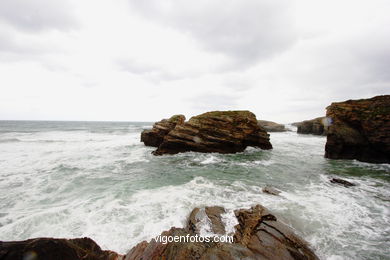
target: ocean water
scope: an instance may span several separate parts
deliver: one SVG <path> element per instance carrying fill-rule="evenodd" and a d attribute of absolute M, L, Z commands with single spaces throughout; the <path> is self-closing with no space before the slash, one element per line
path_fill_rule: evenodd
<path fill-rule="evenodd" d="M 283 221 L 309 242 L 321 259 L 390 259 L 390 164 L 369 164 L 356 161 L 328 160 L 323 157 L 326 138 L 308 135 L 299 135 L 294 132 L 272 133 L 270 138 L 275 149 L 266 151 L 249 147 L 245 152 L 231 155 L 190 153 L 158 157 L 151 155 L 152 148 L 146 147 L 139 141 L 141 130 L 151 127 L 152 123 L 106 122 L 30 122 L 0 121 L 0 240 L 19 240 L 41 236 L 70 238 L 86 236 L 91 237 L 103 248 L 125 253 L 140 241 L 150 239 L 173 226 L 182 227 L 193 207 L 216 205 L 224 206 L 228 211 L 225 218 L 233 224 L 233 210 L 248 207 L 259 203 L 270 209 Z M 347 188 L 329 183 L 331 177 L 342 178 L 357 184 L 356 187 Z M 282 191 L 279 197 L 262 193 L 262 188 L 268 184 Z"/>

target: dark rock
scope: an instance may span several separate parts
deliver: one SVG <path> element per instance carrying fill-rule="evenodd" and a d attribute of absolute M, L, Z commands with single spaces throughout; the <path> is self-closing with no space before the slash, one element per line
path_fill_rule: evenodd
<path fill-rule="evenodd" d="M 0 242 L 0 259 L 5 260 L 27 260 L 25 259 L 34 260 L 57 259 L 76 260 L 80 259 L 87 260 L 118 260 L 123 259 L 123 256 L 111 251 L 103 251 L 92 239 L 85 237 L 86 238 L 66 239 L 44 238 L 36 238 L 23 241 L 7 242 Z"/>
<path fill-rule="evenodd" d="M 284 124 L 280 124 L 270 121 L 262 120 L 258 120 L 259 125 L 264 128 L 267 132 L 283 132 L 287 131 Z"/>
<path fill-rule="evenodd" d="M 267 186 L 265 187 L 261 190 L 265 193 L 267 193 L 273 195 L 278 195 L 282 192 L 270 186 Z"/>
<path fill-rule="evenodd" d="M 390 95 L 384 95 L 375 97 L 370 99 L 350 100 L 344 102 L 332 103 L 327 109 L 327 115 L 332 121 L 327 134 L 327 141 L 325 149 L 325 157 L 333 159 L 356 159 L 360 161 L 375 163 L 390 163 Z"/>
<path fill-rule="evenodd" d="M 329 181 L 332 183 L 344 185 L 345 187 L 356 186 L 355 184 L 345 180 L 337 178 L 333 178 Z"/>
<path fill-rule="evenodd" d="M 235 211 L 235 215 L 239 224 L 237 225 L 233 243 L 215 242 L 169 242 L 165 244 L 158 242 L 153 239 L 149 242 L 144 241 L 135 246 L 126 256 L 125 260 L 158 259 L 183 260 L 208 259 L 218 260 L 251 259 L 267 259 L 290 260 L 304 259 L 307 260 L 318 260 L 318 258 L 304 240 L 295 235 L 289 227 L 278 221 L 276 217 L 265 208 L 260 205 L 247 209 L 239 210 Z M 186 228 L 172 228 L 168 231 L 162 232 L 162 236 L 185 236 L 189 235 L 193 236 L 198 235 L 197 231 L 193 227 L 197 225 L 201 220 L 199 216 L 195 217 L 202 209 L 196 208 L 191 214 Z M 217 216 L 224 212 L 223 208 L 217 207 L 209 207 L 209 216 Z M 217 223 L 222 223 L 218 217 Z"/>
<path fill-rule="evenodd" d="M 185 120 L 185 116 L 183 115 L 175 115 L 168 119 L 164 119 L 154 124 L 152 129 L 148 130 L 144 130 L 141 134 L 141 142 L 143 142 L 147 146 L 157 147 L 162 143 L 163 139 L 166 134 L 173 129 L 174 129 L 177 124 L 183 124 Z"/>
<path fill-rule="evenodd" d="M 304 134 L 322 135 L 326 135 L 328 126 L 327 123 L 327 118 L 325 117 L 321 117 L 310 120 L 308 120 L 301 122 L 291 124 L 294 125 L 298 127 L 297 129 L 297 133 Z"/>
<path fill-rule="evenodd" d="M 257 124 L 256 116 L 252 113 L 248 111 L 215 111 L 206 113 L 193 117 L 187 122 L 183 124 L 178 124 L 164 137 L 163 141 L 154 153 L 156 155 L 169 154 L 173 154 L 190 151 L 209 153 L 209 152 L 226 153 L 234 153 L 244 151 L 246 147 L 250 146 L 257 147 L 264 149 L 273 149 L 269 140 L 269 136 L 265 130 Z"/>

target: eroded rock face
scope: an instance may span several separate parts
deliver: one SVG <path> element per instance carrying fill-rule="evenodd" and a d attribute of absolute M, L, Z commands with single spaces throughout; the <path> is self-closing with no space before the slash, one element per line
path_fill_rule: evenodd
<path fill-rule="evenodd" d="M 257 147 L 264 149 L 272 149 L 268 134 L 257 122 L 256 116 L 252 113 L 248 111 L 214 111 L 192 117 L 189 121 L 182 124 L 178 124 L 170 131 L 166 134 L 158 148 L 154 153 L 156 155 L 169 154 L 173 154 L 190 151 L 209 153 L 209 152 L 226 153 L 234 153 L 244 151 L 246 147 L 250 146 Z"/>
<path fill-rule="evenodd" d="M 322 135 L 326 135 L 328 126 L 327 125 L 327 118 L 325 117 L 321 117 L 310 120 L 303 121 L 298 123 L 294 123 L 293 125 L 297 126 L 297 133 L 304 134 Z"/>
<path fill-rule="evenodd" d="M 47 260 L 56 259 L 79 260 L 118 260 L 123 259 L 123 256 L 111 251 L 103 251 L 92 239 L 84 237 L 86 238 L 66 239 L 44 238 L 36 238 L 23 241 L 7 242 L 0 242 L 0 259 L 5 260 Z"/>
<path fill-rule="evenodd" d="M 327 117 L 331 118 L 332 123 L 329 127 L 327 137 L 327 141 L 325 149 L 325 157 L 333 159 L 355 159 L 366 162 L 379 163 L 390 163 L 390 95 L 385 95 L 368 99 L 354 100 L 349 100 L 344 102 L 332 103 L 327 109 Z"/>
<path fill-rule="evenodd" d="M 234 211 L 238 222 L 233 243 L 211 242 L 195 242 L 191 243 L 179 242 L 169 242 L 165 244 L 152 240 L 149 242 L 143 241 L 133 248 L 126 256 L 125 260 L 158 259 L 183 260 L 205 259 L 222 260 L 244 259 L 291 260 L 303 259 L 308 260 L 317 260 L 318 258 L 305 241 L 297 236 L 293 232 L 289 227 L 278 221 L 276 217 L 265 208 L 260 205 L 247 209 Z M 190 215 L 187 227 L 183 228 L 172 228 L 168 231 L 163 232 L 161 236 L 185 236 L 189 235 L 193 236 L 199 233 L 197 225 L 202 222 L 201 212 L 206 213 L 202 215 L 209 218 L 209 222 L 212 230 L 221 230 L 218 227 L 224 224 L 220 216 L 225 210 L 220 207 L 209 207 L 208 210 L 196 208 Z"/>
<path fill-rule="evenodd" d="M 174 129 L 177 124 L 183 124 L 185 120 L 185 116 L 183 115 L 175 115 L 168 119 L 164 119 L 154 124 L 152 129 L 150 130 L 144 130 L 141 134 L 141 142 L 143 142 L 147 146 L 157 147 L 162 143 L 164 136 L 168 134 L 170 131 Z"/>
<path fill-rule="evenodd" d="M 262 120 L 258 120 L 259 125 L 264 128 L 267 132 L 283 132 L 287 131 L 285 127 L 285 125 L 276 123 L 271 121 Z"/>

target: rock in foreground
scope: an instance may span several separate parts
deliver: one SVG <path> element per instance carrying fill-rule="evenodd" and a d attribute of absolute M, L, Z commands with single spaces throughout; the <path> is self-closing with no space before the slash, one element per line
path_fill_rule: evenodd
<path fill-rule="evenodd" d="M 182 152 L 192 151 L 208 153 L 212 152 L 223 153 L 234 153 L 244 151 L 246 147 L 250 146 L 265 149 L 272 149 L 268 134 L 257 122 L 256 116 L 252 113 L 248 111 L 214 111 L 192 117 L 189 121 L 181 124 L 176 124 L 172 130 L 168 131 L 154 153 L 155 155 L 170 154 L 176 154 Z"/>
<path fill-rule="evenodd" d="M 344 102 L 332 103 L 327 109 L 327 117 L 331 118 L 332 122 L 329 128 L 327 136 L 327 141 L 325 149 L 325 157 L 333 159 L 355 159 L 366 162 L 379 163 L 390 163 L 390 95 L 384 95 L 375 97 L 370 99 L 350 100 Z"/>
<path fill-rule="evenodd" d="M 157 259 L 184 260 L 206 259 L 221 260 L 247 259 L 272 260 L 296 260 L 300 259 L 311 260 L 317 260 L 318 258 L 305 241 L 297 236 L 293 232 L 289 227 L 278 221 L 276 217 L 265 208 L 260 205 L 247 209 L 237 210 L 234 212 L 238 222 L 234 236 L 234 243 L 210 242 L 195 242 L 191 243 L 181 242 L 169 242 L 165 244 L 154 240 L 148 242 L 144 241 L 135 246 L 125 257 L 126 260 Z M 163 232 L 160 236 L 192 236 L 199 235 L 199 226 L 206 221 L 204 218 L 208 218 L 212 230 L 216 230 L 221 231 L 224 224 L 221 219 L 221 210 L 224 211 L 222 207 L 209 207 L 205 209 L 196 208 L 191 212 L 186 228 L 172 228 L 168 231 Z"/>
<path fill-rule="evenodd" d="M 264 128 L 267 132 L 283 132 L 287 131 L 285 127 L 285 125 L 276 123 L 271 121 L 262 120 L 258 120 L 259 125 Z"/>
<path fill-rule="evenodd" d="M 185 116 L 183 115 L 175 115 L 168 119 L 164 119 L 154 124 L 152 129 L 150 130 L 144 130 L 141 134 L 141 141 L 142 143 L 143 141 L 146 146 L 158 147 L 163 141 L 164 136 L 168 134 L 170 131 L 174 129 L 177 124 L 183 124 L 185 120 Z"/>
<path fill-rule="evenodd" d="M 294 123 L 293 125 L 297 126 L 297 133 L 304 134 L 322 135 L 326 135 L 328 126 L 327 125 L 327 118 L 325 117 L 319 117 L 314 119 L 310 120 L 303 121 L 298 123 Z"/>
<path fill-rule="evenodd" d="M 0 242 L 0 259 L 5 260 L 48 260 L 55 259 L 78 260 L 118 260 L 124 257 L 111 251 L 103 251 L 92 239 L 84 237 L 86 238 L 66 239 L 44 238 L 36 238 L 23 241 L 7 242 Z"/>

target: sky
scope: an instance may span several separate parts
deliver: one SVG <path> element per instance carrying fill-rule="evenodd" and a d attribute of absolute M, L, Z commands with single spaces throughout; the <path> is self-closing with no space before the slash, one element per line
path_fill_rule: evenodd
<path fill-rule="evenodd" d="M 177 114 L 184 114 L 187 118 L 204 112 L 216 110 L 251 110 L 260 119 L 286 123 L 305 120 L 325 115 L 327 106 L 334 102 L 390 94 L 390 0 L 212 0 L 61 0 L 0 0 L 0 120 L 38 120 L 155 121 Z"/>

